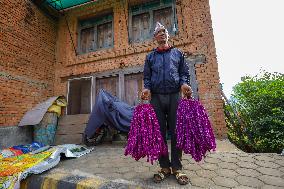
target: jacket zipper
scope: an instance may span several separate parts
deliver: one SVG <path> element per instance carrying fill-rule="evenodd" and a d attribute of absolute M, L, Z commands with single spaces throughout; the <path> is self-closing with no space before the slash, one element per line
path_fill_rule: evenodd
<path fill-rule="evenodd" d="M 163 84 L 164 88 L 163 86 L 163 91 L 165 94 L 165 66 L 164 53 L 163 54 Z"/>

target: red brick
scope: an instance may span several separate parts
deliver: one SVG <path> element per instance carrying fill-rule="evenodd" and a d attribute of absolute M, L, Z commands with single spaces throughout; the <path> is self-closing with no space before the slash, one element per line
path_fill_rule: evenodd
<path fill-rule="evenodd" d="M 122 61 L 126 67 L 144 64 L 144 60 L 147 53 L 157 45 L 150 40 L 144 42 L 132 44 L 128 44 L 128 6 L 122 1 L 106 0 L 87 4 L 71 10 L 67 12 L 67 18 L 73 39 L 76 46 L 78 40 L 77 27 L 78 18 L 91 16 L 98 12 L 108 9 L 112 9 L 114 13 L 114 46 L 112 49 L 102 50 L 82 55 L 75 55 L 67 27 L 63 16 L 57 23 L 49 19 L 43 14 L 31 3 L 27 0 L 22 1 L 18 0 L 13 1 L 5 0 L 0 6 L 0 48 L 0 60 L 1 62 L 0 71 L 10 75 L 10 79 L 0 76 L 1 103 L 0 116 L 0 125 L 16 125 L 25 112 L 39 102 L 53 95 L 66 95 L 67 91 L 67 77 L 84 75 L 119 68 Z M 207 65 L 196 65 L 196 72 L 199 85 L 199 92 L 200 98 L 208 112 L 217 136 L 223 138 L 226 134 L 226 129 L 219 83 L 219 77 L 210 12 L 209 0 L 177 0 L 177 15 L 179 32 L 177 36 L 172 36 L 169 42 L 182 50 L 196 54 L 205 54 L 207 61 Z M 31 19 L 27 21 L 33 24 L 25 23 L 25 16 L 30 12 L 26 7 L 27 2 L 31 7 L 35 14 Z M 8 112 L 13 112 L 15 119 L 10 119 Z M 140 2 L 137 0 L 128 0 L 129 3 Z M 27 80 L 36 82 L 37 85 L 30 84 Z M 39 83 L 48 85 L 46 89 Z M 24 79 L 16 80 L 11 79 L 19 77 Z"/>

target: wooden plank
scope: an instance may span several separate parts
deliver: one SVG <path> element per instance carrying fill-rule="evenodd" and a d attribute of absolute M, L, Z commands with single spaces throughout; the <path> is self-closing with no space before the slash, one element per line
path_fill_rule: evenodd
<path fill-rule="evenodd" d="M 80 112 L 78 113 L 82 114 L 86 114 L 90 113 L 91 109 L 91 80 L 85 80 L 81 82 L 81 96 L 80 94 L 81 99 L 79 100 L 81 100 L 80 107 Z"/>
<path fill-rule="evenodd" d="M 99 78 L 97 78 L 96 83 L 96 96 L 99 93 L 100 89 L 103 89 L 115 96 L 118 96 L 118 88 L 119 88 L 118 84 L 119 80 L 118 82 L 118 77 L 116 76 L 116 77 Z"/>
<path fill-rule="evenodd" d="M 92 94 L 91 92 L 92 96 L 92 102 L 91 106 L 93 106 L 91 108 L 94 106 L 96 97 L 96 77 L 94 77 L 96 76 L 92 77 L 92 85 L 91 90 Z"/>
<path fill-rule="evenodd" d="M 103 48 L 104 46 L 104 25 L 100 25 L 98 26 L 97 39 L 97 48 Z"/>
<path fill-rule="evenodd" d="M 65 144 L 82 144 L 82 134 L 71 134 L 69 135 L 57 135 L 55 136 L 55 140 L 54 144 L 56 145 Z"/>
<path fill-rule="evenodd" d="M 92 27 L 90 28 L 86 28 L 81 30 L 80 39 L 80 51 L 81 53 L 85 53 L 90 52 L 94 50 L 94 28 Z"/>
<path fill-rule="evenodd" d="M 105 37 L 106 43 L 105 47 L 109 47 L 113 46 L 113 37 L 112 22 L 108 22 L 110 23 L 107 23 L 105 34 L 106 35 Z"/>
<path fill-rule="evenodd" d="M 76 115 L 65 115 L 61 117 L 60 117 L 56 133 L 55 139 L 55 143 L 56 145 L 61 144 L 70 144 L 68 143 L 76 144 L 80 144 L 82 141 L 82 133 L 84 133 L 85 128 L 89 118 L 89 114 L 78 114 Z"/>
<path fill-rule="evenodd" d="M 88 121 L 90 114 L 79 114 L 75 115 L 65 115 L 60 117 L 58 125 L 60 126 L 61 125 L 75 125 L 86 124 Z"/>
<path fill-rule="evenodd" d="M 85 127 L 86 129 L 86 124 L 82 124 L 80 125 L 58 125 L 56 132 L 56 134 L 80 134 L 84 133 Z"/>
<path fill-rule="evenodd" d="M 137 74 L 133 74 L 125 75 L 125 102 L 132 106 L 137 104 L 138 99 L 143 87 L 143 73 L 139 73 Z"/>
<path fill-rule="evenodd" d="M 118 96 L 120 100 L 124 101 L 125 100 L 124 96 L 125 98 L 125 86 L 124 82 L 125 78 L 123 73 L 119 73 L 119 82 L 118 80 L 119 88 L 119 94 Z"/>
<path fill-rule="evenodd" d="M 97 40 L 97 44 L 98 46 L 96 47 L 100 48 L 104 48 L 111 47 L 112 45 L 112 22 L 107 22 L 109 23 L 103 23 L 105 24 L 98 25 Z"/>

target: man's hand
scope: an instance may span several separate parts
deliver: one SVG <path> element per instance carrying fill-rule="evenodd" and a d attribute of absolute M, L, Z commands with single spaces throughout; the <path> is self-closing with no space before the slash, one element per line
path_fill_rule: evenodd
<path fill-rule="evenodd" d="M 188 99 L 192 98 L 192 90 L 190 86 L 186 84 L 183 84 L 181 87 L 181 91 L 184 97 Z"/>
<path fill-rule="evenodd" d="M 144 100 L 150 100 L 151 93 L 149 89 L 144 89 L 142 90 L 141 99 Z"/>

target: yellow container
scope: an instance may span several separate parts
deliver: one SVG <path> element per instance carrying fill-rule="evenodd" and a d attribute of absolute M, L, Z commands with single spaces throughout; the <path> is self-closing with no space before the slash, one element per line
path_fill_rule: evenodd
<path fill-rule="evenodd" d="M 58 118 L 61 114 L 61 106 L 59 106 L 54 104 L 50 106 L 47 111 L 49 112 L 53 112 L 57 114 Z"/>

